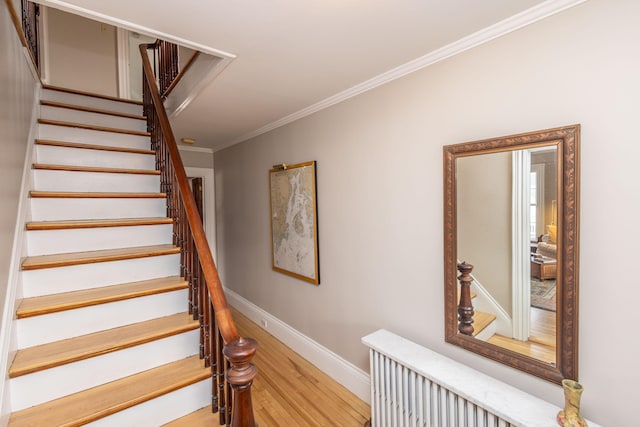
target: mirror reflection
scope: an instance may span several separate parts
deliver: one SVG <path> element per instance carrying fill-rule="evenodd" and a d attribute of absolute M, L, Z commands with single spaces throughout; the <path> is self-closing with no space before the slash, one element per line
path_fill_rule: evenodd
<path fill-rule="evenodd" d="M 471 302 L 475 312 L 472 335 L 476 338 L 555 365 L 556 361 L 557 209 L 558 192 L 557 185 L 558 148 L 554 145 L 523 150 L 508 151 L 460 158 L 456 159 L 457 203 L 457 260 L 472 263 Z"/>
<path fill-rule="evenodd" d="M 520 370 L 559 384 L 565 378 L 577 380 L 578 362 L 578 305 L 579 125 L 562 127 L 459 144 L 444 146 L 444 247 L 445 341 Z"/>

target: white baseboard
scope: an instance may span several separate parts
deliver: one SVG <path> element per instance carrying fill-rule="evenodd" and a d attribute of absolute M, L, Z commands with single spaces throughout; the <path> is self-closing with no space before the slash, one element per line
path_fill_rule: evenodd
<path fill-rule="evenodd" d="M 370 375 L 335 353 L 306 336 L 282 321 L 231 290 L 225 288 L 225 293 L 230 304 L 246 316 L 328 375 L 364 401 L 370 404 Z M 262 321 L 266 321 L 268 326 L 264 328 Z"/>

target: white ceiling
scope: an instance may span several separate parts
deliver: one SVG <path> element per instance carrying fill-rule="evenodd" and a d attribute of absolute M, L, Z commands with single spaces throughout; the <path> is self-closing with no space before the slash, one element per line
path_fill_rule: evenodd
<path fill-rule="evenodd" d="M 196 138 L 198 146 L 217 149 L 245 139 L 302 114 L 339 99 L 354 87 L 366 88 L 363 83 L 398 67 L 460 41 L 475 33 L 475 38 L 464 46 L 468 47 L 488 35 L 476 33 L 486 28 L 508 27 L 513 29 L 577 3 L 576 0 L 256 0 L 67 0 L 41 0 L 45 4 L 146 33 L 164 33 L 172 39 L 228 53 L 236 57 L 174 121 L 176 137 Z"/>

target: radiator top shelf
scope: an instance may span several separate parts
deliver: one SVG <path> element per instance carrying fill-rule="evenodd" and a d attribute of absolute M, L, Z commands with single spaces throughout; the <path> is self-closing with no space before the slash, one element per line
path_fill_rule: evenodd
<path fill-rule="evenodd" d="M 372 425 L 383 425 L 391 419 L 401 423 L 409 421 L 412 426 L 416 421 L 412 418 L 419 418 L 418 423 L 427 422 L 431 418 L 443 419 L 449 416 L 467 416 L 471 413 L 482 412 L 488 418 L 498 419 L 501 423 L 492 425 L 506 425 L 536 427 L 547 427 L 556 425 L 556 415 L 562 408 L 516 388 L 386 330 L 382 329 L 362 338 L 362 342 L 370 349 L 371 360 L 372 414 Z M 564 400 L 562 388 L 558 387 L 558 399 Z M 442 401 L 447 401 L 446 408 L 436 403 Z M 589 427 L 600 426 L 588 420 Z M 482 417 L 476 414 L 479 422 Z"/>

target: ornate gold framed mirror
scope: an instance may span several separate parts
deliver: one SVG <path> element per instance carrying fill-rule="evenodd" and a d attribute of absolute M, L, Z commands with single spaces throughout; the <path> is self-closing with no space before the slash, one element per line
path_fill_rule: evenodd
<path fill-rule="evenodd" d="M 578 262 L 579 212 L 579 147 L 580 125 L 564 127 L 446 146 L 444 150 L 444 221 L 445 341 L 560 385 L 563 378 L 578 380 Z"/>

